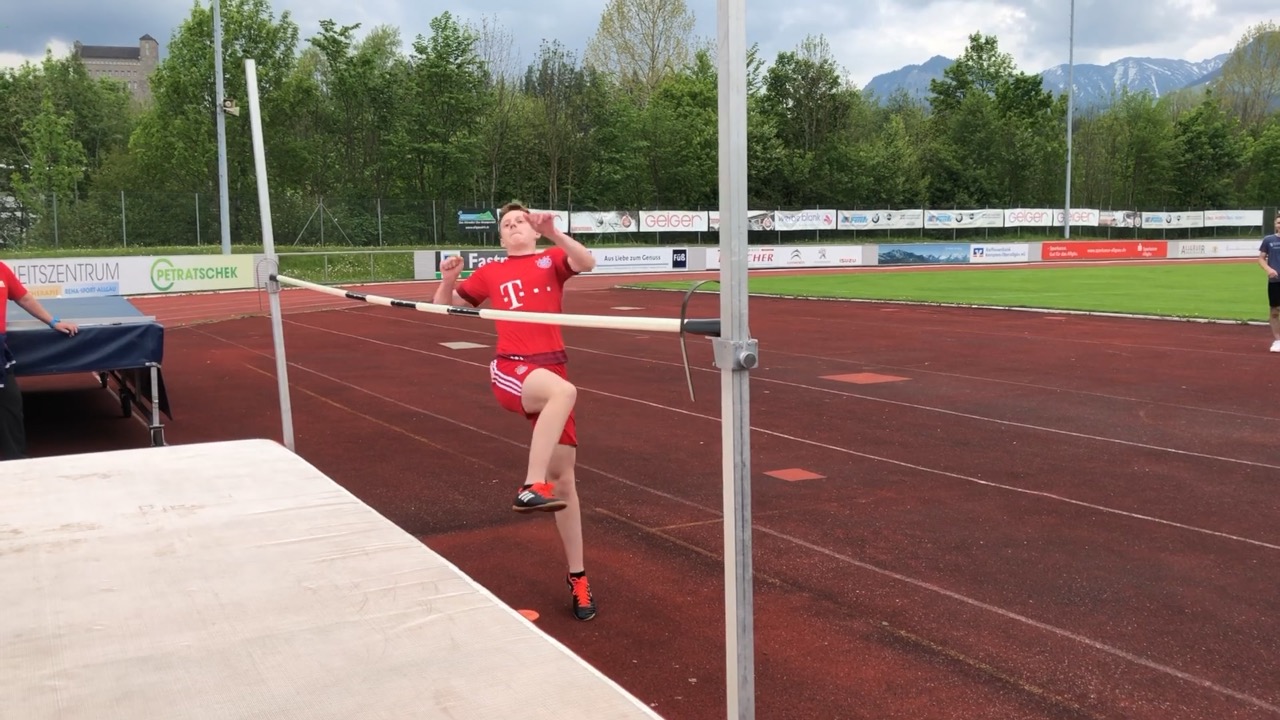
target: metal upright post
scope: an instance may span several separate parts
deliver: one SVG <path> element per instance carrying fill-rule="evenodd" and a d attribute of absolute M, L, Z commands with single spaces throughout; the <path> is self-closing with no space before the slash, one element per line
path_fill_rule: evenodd
<path fill-rule="evenodd" d="M 1074 0 L 1070 1 L 1069 36 L 1069 53 L 1067 95 L 1068 102 L 1067 117 L 1066 147 L 1067 153 L 1065 191 L 1064 228 L 1064 237 L 1070 239 L 1071 209 L 1072 167 L 1072 155 L 1074 76 Z"/>
<path fill-rule="evenodd" d="M 223 255 L 231 254 L 228 187 L 228 176 L 225 119 L 222 38 L 222 30 L 220 12 L 220 0 L 212 0 L 214 45 L 216 117 L 219 184 L 220 224 Z"/>
<path fill-rule="evenodd" d="M 746 15 L 745 0 L 718 0 L 718 87 L 720 243 L 721 254 L 720 285 L 721 336 L 713 340 L 715 360 L 721 371 L 723 501 L 726 639 L 727 717 L 733 720 L 754 719 L 754 647 L 751 521 L 749 371 L 758 364 L 756 341 L 748 337 L 747 138 Z"/>
<path fill-rule="evenodd" d="M 260 113 L 259 92 L 255 60 L 245 59 L 245 65 L 252 137 L 265 260 L 270 267 L 270 274 L 278 272 L 278 260 L 275 250 L 270 207 L 270 198 L 263 136 Z M 291 451 L 295 451 L 295 447 L 281 311 L 278 282 L 269 279 L 268 283 L 274 350 L 284 444 Z"/>

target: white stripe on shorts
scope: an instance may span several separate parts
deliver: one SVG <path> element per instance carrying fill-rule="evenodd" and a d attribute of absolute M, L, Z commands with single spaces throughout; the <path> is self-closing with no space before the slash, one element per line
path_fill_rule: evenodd
<path fill-rule="evenodd" d="M 493 360 L 490 366 L 492 382 L 498 387 L 507 391 L 518 397 L 522 397 L 522 383 L 517 379 L 502 373 L 497 369 L 497 361 Z"/>

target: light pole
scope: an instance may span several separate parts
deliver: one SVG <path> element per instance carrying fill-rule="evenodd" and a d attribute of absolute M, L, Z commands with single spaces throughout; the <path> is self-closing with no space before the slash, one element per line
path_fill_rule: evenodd
<path fill-rule="evenodd" d="M 1069 38 L 1069 53 L 1067 95 L 1068 100 L 1066 142 L 1067 153 L 1065 187 L 1065 201 L 1063 226 L 1065 238 L 1069 238 L 1071 219 L 1072 154 L 1073 104 L 1074 87 L 1074 0 L 1070 0 Z"/>
<path fill-rule="evenodd" d="M 217 135 L 219 184 L 220 224 L 223 255 L 231 254 L 229 216 L 228 180 L 225 121 L 222 33 L 219 0 L 212 0 L 216 95 L 215 108 Z"/>

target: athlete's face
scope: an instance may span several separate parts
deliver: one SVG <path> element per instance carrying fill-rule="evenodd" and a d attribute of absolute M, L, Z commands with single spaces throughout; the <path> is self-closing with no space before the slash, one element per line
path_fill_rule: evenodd
<path fill-rule="evenodd" d="M 528 221 L 528 213 L 520 210 L 511 210 L 502 216 L 501 220 L 500 235 L 503 247 L 511 254 L 520 254 L 532 252 L 536 247 L 539 234 Z"/>

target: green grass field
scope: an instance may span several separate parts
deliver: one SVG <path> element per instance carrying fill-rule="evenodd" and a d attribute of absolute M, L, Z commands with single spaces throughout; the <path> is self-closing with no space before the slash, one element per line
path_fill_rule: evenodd
<path fill-rule="evenodd" d="M 1242 321 L 1263 321 L 1267 320 L 1265 276 L 1255 260 L 1243 258 L 1238 262 L 1216 264 L 1114 265 L 1091 267 L 1010 268 L 971 270 L 906 270 L 895 272 L 848 272 L 799 276 L 753 275 L 747 285 L 752 294 L 800 297 L 847 298 L 1073 310 Z M 692 282 L 635 283 L 633 287 L 688 289 Z M 706 285 L 705 290 L 716 290 L 716 285 Z"/>

